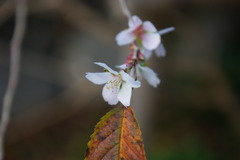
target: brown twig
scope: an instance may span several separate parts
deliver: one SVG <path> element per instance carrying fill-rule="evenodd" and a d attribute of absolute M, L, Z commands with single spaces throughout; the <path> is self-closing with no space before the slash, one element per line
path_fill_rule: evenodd
<path fill-rule="evenodd" d="M 2 160 L 4 156 L 4 140 L 5 134 L 9 121 L 11 108 L 14 96 L 18 81 L 19 76 L 20 60 L 20 55 L 21 45 L 26 26 L 26 21 L 27 7 L 26 0 L 16 0 L 16 5 L 15 20 L 16 24 L 15 26 L 13 35 L 10 46 L 10 74 L 8 83 L 6 91 L 3 100 L 3 104 L 1 120 L 0 125 L 0 160 Z"/>

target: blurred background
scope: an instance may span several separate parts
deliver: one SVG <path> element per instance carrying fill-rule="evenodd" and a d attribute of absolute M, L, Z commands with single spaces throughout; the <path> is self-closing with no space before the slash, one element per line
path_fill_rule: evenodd
<path fill-rule="evenodd" d="M 240 0 L 129 0 L 128 4 L 132 13 L 138 15 L 143 20 L 149 20 L 159 29 L 174 26 L 177 30 L 162 37 L 162 42 L 167 50 L 167 57 L 158 59 L 155 55 L 149 60 L 150 67 L 157 72 L 161 80 L 161 84 L 156 89 L 151 87 L 144 80 L 141 88 L 134 90 L 131 104 L 134 110 L 142 130 L 148 160 L 240 160 L 240 154 L 240 51 L 239 30 Z M 118 1 L 108 0 L 97 1 L 93 0 L 28 0 L 28 17 L 27 28 L 23 44 L 20 79 L 11 115 L 11 120 L 6 137 L 6 160 L 78 160 L 84 158 L 87 143 L 95 125 L 103 115 L 113 107 L 105 103 L 101 95 L 102 86 L 94 85 L 85 78 L 85 73 L 102 71 L 102 69 L 92 63 L 98 61 L 106 63 L 112 67 L 123 63 L 128 53 L 128 47 L 118 47 L 115 41 L 116 34 L 127 27 L 127 19 L 123 16 Z M 9 46 L 14 26 L 14 0 L 0 0 L 0 103 L 6 88 L 9 72 Z"/>

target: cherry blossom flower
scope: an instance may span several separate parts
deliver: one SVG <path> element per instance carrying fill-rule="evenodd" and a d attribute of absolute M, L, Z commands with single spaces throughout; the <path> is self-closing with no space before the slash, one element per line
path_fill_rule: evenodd
<path fill-rule="evenodd" d="M 117 42 L 119 46 L 130 44 L 134 42 L 136 42 L 138 45 L 143 47 L 150 51 L 156 49 L 159 44 L 160 44 L 161 38 L 160 40 L 160 35 L 155 27 L 150 21 L 146 21 L 142 22 L 142 21 L 139 17 L 135 16 L 133 16 L 129 21 L 128 23 L 129 27 L 128 29 L 124 30 L 117 34 L 116 39 Z"/>
<path fill-rule="evenodd" d="M 96 64 L 104 68 L 105 68 L 106 72 L 94 73 L 86 73 L 86 77 L 87 79 L 95 84 L 102 85 L 100 84 L 105 84 L 103 88 L 102 95 L 104 99 L 108 104 L 112 105 L 116 105 L 119 101 L 126 107 L 130 106 L 130 101 L 132 92 L 132 88 L 136 88 L 140 87 L 141 83 L 139 81 L 135 81 L 132 77 L 122 70 L 119 72 L 117 72 L 113 70 L 105 64 L 103 63 L 97 63 L 96 61 L 95 65 Z"/>

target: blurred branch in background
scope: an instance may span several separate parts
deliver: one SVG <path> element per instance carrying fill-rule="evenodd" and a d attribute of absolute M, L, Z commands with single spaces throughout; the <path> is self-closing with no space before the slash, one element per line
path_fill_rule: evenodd
<path fill-rule="evenodd" d="M 22 42 L 25 31 L 26 25 L 26 21 L 27 7 L 26 0 L 17 0 L 16 3 L 15 22 L 16 22 L 14 31 L 10 46 L 10 72 L 9 79 L 7 87 L 5 94 L 3 98 L 3 105 L 1 118 L 0 127 L 0 160 L 2 160 L 4 156 L 4 142 L 5 134 L 9 121 L 11 109 L 12 104 L 15 92 L 15 91 L 17 87 L 19 76 L 20 63 L 21 47 Z"/>
<path fill-rule="evenodd" d="M 111 22 L 108 21 L 101 17 L 97 12 L 90 8 L 80 1 L 77 2 L 73 1 L 58 0 L 60 1 L 55 2 L 55 0 L 46 0 L 44 1 L 47 5 L 51 5 L 51 2 L 57 4 L 53 5 L 53 10 L 58 14 L 67 22 L 78 29 L 92 36 L 93 36 L 101 41 L 105 42 L 106 44 L 110 46 L 114 46 L 115 44 L 114 37 L 117 32 L 117 26 Z"/>
<path fill-rule="evenodd" d="M 55 98 L 50 100 L 46 102 L 40 103 L 31 107 L 31 108 L 16 116 L 15 116 L 9 129 L 9 136 L 10 142 L 15 142 L 22 138 L 24 134 L 25 135 L 32 135 L 41 130 L 43 130 L 50 126 L 54 125 L 67 118 L 70 117 L 95 98 L 95 94 L 99 94 L 88 88 L 81 88 L 81 92 L 79 90 L 79 86 L 86 86 L 86 84 L 82 81 L 77 84 L 71 84 L 71 87 Z M 66 23 L 80 31 L 82 31 L 92 36 L 100 41 L 104 42 L 107 46 L 111 46 L 115 45 L 114 36 L 117 30 L 117 26 L 111 22 L 105 19 L 98 15 L 98 13 L 81 2 L 69 1 L 59 0 L 61 1 L 49 0 L 44 0 L 40 2 L 32 1 L 28 1 L 29 11 L 29 15 L 36 14 L 36 13 L 41 14 L 48 10 L 53 11 L 59 15 Z M 53 58 L 50 68 L 56 67 L 53 64 L 59 63 L 69 66 L 73 64 L 65 59 L 63 60 L 57 60 Z M 38 79 L 41 72 L 31 71 L 27 71 L 23 69 L 22 73 Z M 73 102 L 77 103 L 74 105 L 63 107 L 59 106 L 59 101 L 69 104 Z M 50 81 L 53 83 L 58 83 L 48 79 L 47 75 L 42 75 L 39 77 L 45 81 Z M 88 95 L 92 95 L 86 97 L 93 97 L 91 98 L 79 99 L 79 97 Z M 43 62 L 39 59 L 42 57 L 37 57 L 40 66 Z M 9 1 L 8 7 L 9 6 L 13 6 L 13 1 Z M 29 55 L 28 58 L 31 59 L 34 55 Z M 78 94 L 80 93 L 84 92 L 84 95 Z M 45 117 L 43 121 L 42 117 Z M 29 119 L 31 119 L 31 124 Z M 49 59 L 49 57 L 45 57 Z"/>

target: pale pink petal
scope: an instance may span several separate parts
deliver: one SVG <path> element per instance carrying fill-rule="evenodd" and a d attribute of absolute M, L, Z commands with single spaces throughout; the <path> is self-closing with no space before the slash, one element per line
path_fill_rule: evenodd
<path fill-rule="evenodd" d="M 117 34 L 116 38 L 115 38 L 117 42 L 117 44 L 121 46 L 124 45 L 130 44 L 134 41 L 136 37 L 135 36 L 132 32 L 132 30 L 128 29 L 129 30 L 124 30 Z"/>
<path fill-rule="evenodd" d="M 120 71 L 120 75 L 122 76 L 122 79 L 132 87 L 135 88 L 137 88 L 141 86 L 141 82 L 137 81 L 134 80 L 130 75 L 123 71 Z"/>
<path fill-rule="evenodd" d="M 165 57 L 166 53 L 166 50 L 162 43 L 156 48 L 155 52 L 158 58 L 159 57 Z"/>
<path fill-rule="evenodd" d="M 141 25 L 142 24 L 142 20 L 137 16 L 132 16 L 132 17 L 129 21 L 128 23 L 129 27 L 129 28 L 133 28 L 134 29 Z"/>
<path fill-rule="evenodd" d="M 149 21 L 145 21 L 143 24 L 143 28 L 145 31 L 152 32 L 157 32 L 157 30 L 153 24 Z"/>
<path fill-rule="evenodd" d="M 132 93 L 132 88 L 129 84 L 125 83 L 123 83 L 121 88 L 117 97 L 120 102 L 126 107 L 130 106 L 131 95 Z"/>
<path fill-rule="evenodd" d="M 109 103 L 108 104 L 112 105 L 116 105 L 118 103 L 118 99 L 117 97 L 119 88 L 117 87 L 115 87 L 113 88 L 111 83 L 107 83 L 103 88 L 102 95 L 105 101 Z"/>
<path fill-rule="evenodd" d="M 113 70 L 104 63 L 98 62 L 93 63 L 96 64 L 104 68 L 110 72 L 111 73 L 115 75 L 119 75 L 117 74 L 119 73 Z"/>
<path fill-rule="evenodd" d="M 157 75 L 153 70 L 148 67 L 143 67 L 139 65 L 137 66 L 140 68 L 142 75 L 147 81 L 151 86 L 156 87 L 157 87 L 158 84 L 160 84 L 160 80 L 157 76 Z"/>
<path fill-rule="evenodd" d="M 157 47 L 160 43 L 160 35 L 157 33 L 152 33 L 148 32 L 142 35 L 142 41 L 143 47 L 147 49 L 148 50 L 153 50 L 157 48 Z"/>
<path fill-rule="evenodd" d="M 149 59 L 152 55 L 152 51 L 145 49 L 147 48 L 142 47 L 141 49 L 141 53 L 144 55 L 145 59 Z"/>
<path fill-rule="evenodd" d="M 104 72 L 100 73 L 86 73 L 86 77 L 87 79 L 95 84 L 103 84 L 113 79 L 114 78 L 113 75 L 108 72 Z"/>

